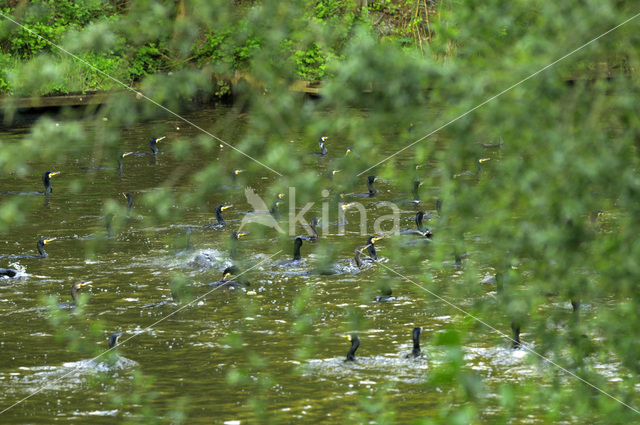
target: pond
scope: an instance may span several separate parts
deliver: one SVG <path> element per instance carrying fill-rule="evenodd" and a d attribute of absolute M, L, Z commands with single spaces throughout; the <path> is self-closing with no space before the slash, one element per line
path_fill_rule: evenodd
<path fill-rule="evenodd" d="M 207 283 L 220 280 L 223 269 L 231 264 L 230 237 L 251 208 L 243 189 L 249 184 L 259 195 L 277 177 L 265 169 L 263 178 L 247 183 L 240 175 L 235 185 L 221 185 L 205 209 L 184 207 L 178 220 L 155 224 L 143 219 L 147 212 L 138 200 L 154 188 L 163 185 L 178 194 L 196 190 L 188 177 L 212 161 L 224 162 L 228 172 L 248 161 L 221 144 L 209 154 L 191 156 L 187 167 L 171 155 L 171 140 L 199 135 L 198 131 L 175 119 L 137 124 L 125 133 L 122 151 L 148 152 L 148 138 L 163 135 L 158 156 L 126 156 L 122 170 L 84 170 L 91 165 L 117 166 L 117 162 L 96 151 L 55 164 L 32 163 L 34 170 L 62 172 L 52 178 L 53 196 L 25 195 L 32 208 L 26 222 L 2 237 L 0 255 L 34 254 L 39 237 L 56 238 L 46 245 L 48 258 L 1 259 L 0 266 L 21 269 L 23 278 L 0 281 L 0 316 L 3 324 L 0 336 L 0 410 L 39 390 L 35 395 L 2 414 L 2 424 L 43 423 L 73 419 L 75 423 L 112 424 L 115 417 L 131 417 L 140 401 L 113 405 L 113 394 L 132 392 L 136 370 L 153 377 L 154 406 L 163 414 L 182 396 L 188 397 L 188 423 L 255 423 L 248 399 L 259 399 L 269 414 L 288 422 L 339 424 L 352 419 L 363 395 L 375 395 L 386 402 L 400 424 L 434 414 L 443 394 L 424 384 L 432 367 L 449 355 L 446 349 L 428 344 L 440 332 L 464 321 L 463 314 L 385 267 L 412 278 L 415 268 L 390 265 L 385 253 L 400 243 L 389 237 L 376 242 L 380 264 L 356 269 L 352 259 L 355 247 L 367 244 L 354 211 L 348 211 L 344 234 L 340 234 L 334 215 L 321 237 L 332 248 L 340 274 L 307 274 L 319 262 L 319 243 L 303 242 L 301 264 L 283 268 L 276 263 L 291 258 L 293 241 L 269 229 L 251 232 L 237 242 L 237 255 L 251 284 L 247 290 L 209 287 Z M 109 333 L 121 332 L 120 361 L 110 367 L 71 351 L 55 339 L 42 298 L 54 295 L 67 302 L 72 283 L 91 280 L 91 287 L 81 291 L 89 296 L 83 317 L 88 322 L 99 320 L 106 326 L 102 339 L 84 338 L 87 343 L 106 350 Z M 545 371 L 522 351 L 511 351 L 509 341 L 489 329 L 478 325 L 474 340 L 465 342 L 464 363 L 489 383 L 512 382 L 534 378 L 546 386 Z M 202 126 L 214 125 L 218 135 L 232 144 L 242 136 L 246 123 L 242 115 L 227 106 L 215 106 L 187 114 L 186 118 Z M 384 201 L 413 198 L 408 185 L 383 180 L 376 182 L 377 197 L 356 199 L 374 216 L 388 214 Z M 116 217 L 115 236 L 104 239 L 102 204 L 106 198 L 125 205 L 124 193 L 132 193 L 134 200 L 130 218 Z M 413 227 L 413 215 L 421 208 L 436 217 L 437 187 L 421 187 L 421 205 L 407 204 L 401 212 L 401 227 Z M 28 177 L 0 176 L 0 191 L 23 192 L 42 189 L 39 172 Z M 186 306 L 172 303 L 171 284 L 177 274 L 185 276 L 187 291 L 201 298 Z M 343 337 L 356 324 L 361 343 L 354 363 L 343 362 L 351 344 Z M 441 288 L 462 280 L 462 272 L 452 264 L 434 278 Z M 413 327 L 422 327 L 423 359 L 404 358 L 412 349 L 411 335 Z M 303 140 L 292 133 L 289 148 L 297 152 L 319 152 L 317 141 Z M 213 210 L 217 204 L 234 205 L 222 213 L 227 221 L 224 229 L 203 227 L 215 221 Z M 380 281 L 392 285 L 395 301 L 373 302 Z M 1 139 L 18 142 L 29 130 L 29 122 L 0 134 Z M 423 251 L 423 262 L 429 261 L 429 243 L 414 235 L 410 248 Z M 345 155 L 348 141 L 328 141 L 329 155 Z M 323 157 L 310 157 L 308 163 L 318 173 L 330 173 Z M 487 303 L 495 302 L 495 284 L 477 285 Z M 324 213 L 319 201 L 305 215 L 307 220 Z M 193 251 L 183 251 L 186 228 L 190 228 Z M 528 411 L 515 421 L 535 424 L 537 418 Z M 110 379 L 95 381 L 90 372 L 104 369 Z M 414 167 L 410 152 L 401 154 L 399 161 L 407 167 Z M 199 254 L 209 261 L 206 268 L 191 264 Z M 501 319 L 492 324 L 509 334 L 509 323 Z M 452 298 L 452 302 L 464 309 L 472 301 Z M 82 179 L 86 184 L 77 191 L 71 182 Z M 366 192 L 365 178 L 354 191 Z M 87 248 L 96 249 L 95 255 L 87 256 Z M 380 153 L 393 153 L 391 144 Z M 482 273 L 491 276 L 488 266 Z"/>

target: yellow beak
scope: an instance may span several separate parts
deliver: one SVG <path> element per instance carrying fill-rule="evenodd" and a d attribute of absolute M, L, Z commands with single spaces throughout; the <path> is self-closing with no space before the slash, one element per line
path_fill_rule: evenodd
<path fill-rule="evenodd" d="M 232 207 L 234 205 L 226 205 L 222 207 L 221 210 L 223 211 Z"/>
<path fill-rule="evenodd" d="M 160 142 L 162 140 L 166 138 L 166 136 L 162 136 L 162 137 L 156 139 L 156 142 Z"/>
<path fill-rule="evenodd" d="M 52 172 L 48 175 L 51 177 L 52 177 L 61 173 L 62 172 Z"/>
<path fill-rule="evenodd" d="M 245 171 L 245 170 L 238 169 L 234 171 L 235 175 L 237 175 Z"/>
<path fill-rule="evenodd" d="M 279 199 L 283 199 L 286 195 L 283 193 L 279 193 L 278 196 Z"/>
<path fill-rule="evenodd" d="M 239 233 L 237 234 L 238 238 L 239 238 L 243 236 L 247 235 L 247 233 Z"/>
<path fill-rule="evenodd" d="M 223 275 L 223 280 L 228 278 L 230 275 L 230 273 L 227 273 Z"/>
<path fill-rule="evenodd" d="M 134 152 L 126 152 L 122 154 L 122 157 L 125 157 L 130 155 Z"/>
<path fill-rule="evenodd" d="M 477 161 L 481 163 L 491 160 L 491 158 L 482 158 Z"/>

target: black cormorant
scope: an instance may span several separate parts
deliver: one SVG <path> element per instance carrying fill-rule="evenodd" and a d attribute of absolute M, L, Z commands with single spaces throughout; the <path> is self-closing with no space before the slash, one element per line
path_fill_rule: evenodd
<path fill-rule="evenodd" d="M 515 322 L 512 322 L 511 325 L 513 335 L 512 340 L 512 348 L 515 349 L 520 349 L 521 347 L 520 332 L 520 325 Z"/>
<path fill-rule="evenodd" d="M 412 352 L 406 355 L 405 357 L 408 358 L 417 358 L 421 356 L 421 352 L 419 338 L 421 332 L 421 328 L 419 327 L 414 327 L 412 334 L 413 343 L 413 347 Z"/>
<path fill-rule="evenodd" d="M 124 334 L 124 332 L 120 332 L 120 333 L 111 334 L 108 339 L 109 349 L 111 349 L 115 347 L 118 343 L 119 338 Z"/>
<path fill-rule="evenodd" d="M 386 283 L 385 283 L 381 285 L 380 290 L 380 295 L 377 295 L 374 300 L 376 302 L 384 302 L 395 301 L 396 297 L 393 296 L 391 287 Z"/>
<path fill-rule="evenodd" d="M 381 239 L 381 238 L 374 236 L 369 236 L 367 240 L 367 244 L 365 247 L 367 250 L 371 261 L 377 261 L 378 258 L 377 255 L 374 244 L 377 241 Z"/>
<path fill-rule="evenodd" d="M 303 243 L 303 239 L 300 237 L 296 237 L 294 241 L 293 257 L 291 260 L 287 260 L 277 263 L 278 266 L 286 266 L 297 265 L 301 260 L 301 255 L 300 250 Z"/>
<path fill-rule="evenodd" d="M 133 203 L 133 196 L 129 193 L 122 193 L 127 202 L 127 214 L 130 214 L 132 209 Z"/>
<path fill-rule="evenodd" d="M 311 229 L 313 235 L 309 235 L 299 236 L 301 239 L 313 242 L 317 241 L 318 239 L 317 225 L 318 225 L 320 220 L 318 217 L 314 217 L 309 224 L 309 228 Z"/>
<path fill-rule="evenodd" d="M 222 216 L 222 211 L 223 211 L 232 207 L 232 205 L 227 205 L 221 204 L 216 207 L 215 212 L 217 223 L 213 224 L 206 225 L 205 227 L 210 228 L 224 228 L 226 224 L 225 220 Z"/>
<path fill-rule="evenodd" d="M 229 289 L 245 288 L 250 286 L 250 283 L 246 281 L 241 281 L 234 278 L 234 276 L 239 274 L 239 271 L 237 267 L 232 265 L 224 269 L 222 274 L 222 278 L 220 281 L 212 282 L 207 285 L 217 287 L 223 286 Z"/>
<path fill-rule="evenodd" d="M 470 170 L 464 170 L 454 174 L 453 178 L 456 178 L 467 175 L 468 176 L 478 175 L 483 172 L 482 171 L 481 164 L 490 160 L 492 158 L 479 158 L 475 163 L 476 168 L 475 172 Z"/>
<path fill-rule="evenodd" d="M 159 138 L 152 138 L 149 140 L 149 144 L 152 154 L 155 155 L 159 153 L 159 151 L 157 147 L 157 143 L 166 138 L 166 136 L 163 136 Z"/>
<path fill-rule="evenodd" d="M 43 237 L 37 241 L 37 248 L 39 255 L 26 254 L 24 255 L 17 255 L 1 256 L 0 258 L 16 259 L 23 258 L 45 258 L 49 256 L 44 249 L 44 245 L 56 239 L 54 238 L 49 238 Z"/>
<path fill-rule="evenodd" d="M 63 303 L 59 304 L 60 309 L 61 308 L 75 308 L 77 304 L 78 294 L 80 289 L 86 286 L 91 286 L 91 282 L 77 282 L 72 285 L 71 290 L 72 303 Z"/>
<path fill-rule="evenodd" d="M 49 196 L 52 192 L 52 187 L 50 179 L 54 176 L 60 174 L 60 172 L 56 172 L 46 171 L 47 172 L 43 173 L 42 178 L 43 184 L 45 188 L 44 194 Z"/>
<path fill-rule="evenodd" d="M 355 353 L 358 348 L 360 344 L 360 341 L 358 336 L 354 334 L 350 334 L 345 336 L 351 343 L 351 347 L 347 354 L 345 361 L 355 361 Z"/>
<path fill-rule="evenodd" d="M 313 153 L 314 156 L 326 156 L 328 152 L 328 151 L 325 145 L 327 138 L 326 136 L 322 136 L 319 140 L 318 143 L 321 150 L 321 152 L 317 153 Z"/>
<path fill-rule="evenodd" d="M 425 215 L 424 211 L 417 212 L 415 217 L 416 229 L 402 229 L 397 233 L 404 235 L 418 235 L 423 236 L 427 238 L 432 238 L 432 233 L 430 229 L 424 227 L 423 222 Z M 427 219 L 429 216 L 427 214 Z"/>
<path fill-rule="evenodd" d="M 12 269 L 0 268 L 0 277 L 4 277 L 13 278 L 19 273 L 17 270 Z"/>

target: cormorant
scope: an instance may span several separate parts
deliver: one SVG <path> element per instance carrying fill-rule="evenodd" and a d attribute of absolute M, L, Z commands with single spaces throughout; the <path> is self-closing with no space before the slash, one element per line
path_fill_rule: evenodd
<path fill-rule="evenodd" d="M 476 170 L 475 172 L 474 172 L 470 170 L 464 170 L 454 174 L 453 178 L 457 178 L 461 176 L 467 175 L 471 176 L 472 175 L 477 175 L 481 173 L 482 171 L 481 164 L 490 160 L 492 158 L 480 158 L 475 162 Z"/>
<path fill-rule="evenodd" d="M 227 205 L 221 204 L 216 207 L 215 212 L 217 223 L 213 224 L 206 225 L 205 227 L 210 228 L 224 228 L 226 224 L 224 218 L 223 218 L 221 213 L 225 210 L 232 207 L 234 205 Z"/>
<path fill-rule="evenodd" d="M 91 286 L 91 282 L 77 282 L 71 286 L 71 291 L 72 303 L 63 303 L 58 306 L 61 308 L 75 308 L 77 304 L 78 294 L 78 293 L 80 289 L 86 286 Z"/>
<path fill-rule="evenodd" d="M 222 279 L 219 281 L 210 283 L 207 285 L 216 287 L 223 286 L 229 289 L 236 289 L 242 287 L 246 287 L 250 286 L 250 282 L 236 280 L 233 276 L 239 273 L 237 267 L 232 265 L 224 269 Z"/>
<path fill-rule="evenodd" d="M 318 143 L 321 150 L 321 152 L 317 153 L 313 153 L 314 156 L 326 156 L 328 153 L 328 151 L 325 145 L 325 140 L 326 142 L 327 138 L 326 136 L 322 136 L 319 140 Z"/>
<path fill-rule="evenodd" d="M 236 168 L 232 170 L 231 173 L 232 180 L 235 181 L 237 177 L 240 173 L 244 172 L 246 170 Z"/>
<path fill-rule="evenodd" d="M 406 355 L 405 358 L 417 358 L 421 356 L 421 352 L 419 338 L 421 332 L 421 328 L 419 327 L 415 327 L 412 332 L 413 346 L 412 352 Z"/>
<path fill-rule="evenodd" d="M 235 260 L 237 256 L 237 247 L 238 243 L 237 241 L 242 237 L 248 234 L 249 233 L 243 232 L 234 231 L 231 235 L 230 250 L 230 259 Z"/>
<path fill-rule="evenodd" d="M 16 259 L 23 258 L 45 258 L 49 256 L 44 249 L 44 245 L 56 239 L 54 238 L 49 238 L 43 237 L 37 241 L 37 249 L 40 255 L 33 255 L 29 254 L 21 255 L 17 255 L 1 256 L 0 258 Z"/>
<path fill-rule="evenodd" d="M 122 193 L 127 202 L 127 214 L 130 214 L 132 209 L 133 203 L 133 196 L 129 193 Z"/>
<path fill-rule="evenodd" d="M 512 341 L 513 341 L 512 348 L 515 349 L 520 349 L 521 347 L 520 332 L 520 325 L 512 321 L 511 326 L 513 334 Z"/>
<path fill-rule="evenodd" d="M 163 136 L 159 138 L 151 138 L 149 141 L 149 145 L 153 156 L 159 153 L 159 151 L 157 147 L 157 143 L 166 138 L 166 136 Z"/>
<path fill-rule="evenodd" d="M 286 260 L 279 263 L 276 265 L 283 266 L 289 266 L 299 264 L 297 263 L 301 261 L 301 255 L 300 250 L 303 243 L 303 239 L 299 236 L 295 238 L 294 245 L 293 256 L 292 260 Z"/>
<path fill-rule="evenodd" d="M 358 348 L 360 344 L 360 341 L 358 336 L 354 334 L 350 334 L 345 336 L 351 343 L 351 347 L 347 354 L 345 361 L 355 361 L 355 353 Z"/>
<path fill-rule="evenodd" d="M 429 229 L 424 227 L 423 223 L 423 219 L 425 215 L 425 211 L 420 211 L 416 213 L 415 220 L 416 225 L 418 229 L 403 229 L 398 232 L 399 234 L 408 235 L 418 235 L 423 236 L 427 238 L 432 238 L 432 233 Z"/>
<path fill-rule="evenodd" d="M 60 172 L 56 172 L 46 171 L 47 172 L 43 173 L 42 178 L 43 184 L 45 188 L 44 194 L 47 195 L 51 195 L 52 191 L 52 187 L 50 179 L 54 176 L 60 174 Z"/>
<path fill-rule="evenodd" d="M 380 291 L 381 295 L 377 295 L 374 300 L 376 302 L 384 302 L 395 301 L 396 299 L 397 298 L 392 295 L 392 290 L 390 286 L 389 285 L 385 283 L 380 287 Z"/>
<path fill-rule="evenodd" d="M 118 343 L 119 338 L 124 334 L 124 332 L 120 332 L 120 333 L 111 334 L 108 339 L 109 349 L 111 349 L 115 347 Z"/>
<path fill-rule="evenodd" d="M 367 250 L 371 261 L 377 261 L 378 258 L 377 255 L 374 245 L 375 242 L 381 239 L 381 238 L 373 236 L 369 236 L 367 240 L 367 244 L 365 247 Z"/>
<path fill-rule="evenodd" d="M 344 196 L 363 197 L 374 197 L 377 193 L 377 191 L 374 186 L 374 182 L 376 181 L 377 177 L 375 176 L 368 176 L 367 178 L 367 182 L 368 192 L 366 193 L 359 193 L 347 195 Z"/>
<path fill-rule="evenodd" d="M 356 248 L 354 252 L 354 259 L 355 263 L 358 268 L 361 268 L 363 264 L 360 257 L 361 257 L 362 250 L 363 252 L 367 247 L 365 246 L 360 246 Z"/>
<path fill-rule="evenodd" d="M 314 217 L 309 224 L 310 229 L 311 229 L 313 234 L 310 237 L 309 235 L 299 236 L 301 239 L 309 241 L 314 242 L 318 240 L 318 237 L 317 226 L 320 220 L 318 217 Z"/>
<path fill-rule="evenodd" d="M 13 269 L 0 268 L 0 277 L 4 277 L 13 278 L 18 274 L 18 271 Z"/>

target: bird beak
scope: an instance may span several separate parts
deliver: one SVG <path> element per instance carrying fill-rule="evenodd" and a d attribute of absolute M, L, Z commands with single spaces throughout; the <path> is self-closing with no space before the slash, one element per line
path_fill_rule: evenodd
<path fill-rule="evenodd" d="M 125 199 L 127 198 L 125 193 L 121 193 Z"/>
<path fill-rule="evenodd" d="M 245 171 L 246 170 L 238 169 L 234 171 L 235 175 L 237 175 Z"/>
<path fill-rule="evenodd" d="M 156 139 L 156 142 L 160 142 L 162 140 L 166 138 L 166 136 L 162 136 L 162 137 Z"/>
<path fill-rule="evenodd" d="M 78 287 L 81 288 L 87 286 L 91 287 L 92 285 L 92 281 L 87 281 L 89 282 L 82 282 L 78 284 Z"/>
<path fill-rule="evenodd" d="M 351 335 L 349 334 L 345 334 L 347 335 L 342 335 L 342 337 L 350 341 L 352 340 Z"/>
<path fill-rule="evenodd" d="M 347 155 L 352 151 L 350 149 L 347 149 L 345 155 Z"/>
<path fill-rule="evenodd" d="M 48 175 L 51 177 L 52 177 L 61 173 L 62 172 L 52 172 Z"/>
<path fill-rule="evenodd" d="M 45 244 L 46 244 L 56 239 L 57 238 L 48 238 L 50 239 L 46 239 L 42 242 Z"/>
<path fill-rule="evenodd" d="M 285 196 L 287 196 L 283 193 L 279 193 L 278 196 L 279 199 L 284 199 Z"/>
<path fill-rule="evenodd" d="M 223 211 L 232 207 L 234 205 L 226 205 L 222 207 L 221 210 Z"/>
<path fill-rule="evenodd" d="M 227 279 L 230 275 L 230 273 L 227 273 L 223 275 L 223 280 Z"/>
<path fill-rule="evenodd" d="M 417 169 L 418 169 L 422 167 L 422 164 L 418 164 L 414 167 Z"/>
<path fill-rule="evenodd" d="M 481 163 L 486 162 L 492 159 L 490 158 L 482 158 L 478 160 Z"/>
<path fill-rule="evenodd" d="M 334 175 L 340 172 L 342 170 L 332 170 L 332 174 Z"/>
<path fill-rule="evenodd" d="M 125 157 L 130 155 L 134 152 L 126 152 L 122 154 L 122 157 Z"/>
<path fill-rule="evenodd" d="M 377 237 L 373 237 L 375 238 L 372 238 L 372 243 L 374 243 L 381 239 L 382 238 Z"/>
<path fill-rule="evenodd" d="M 237 234 L 238 238 L 239 238 L 248 234 L 249 233 L 239 233 Z"/>

